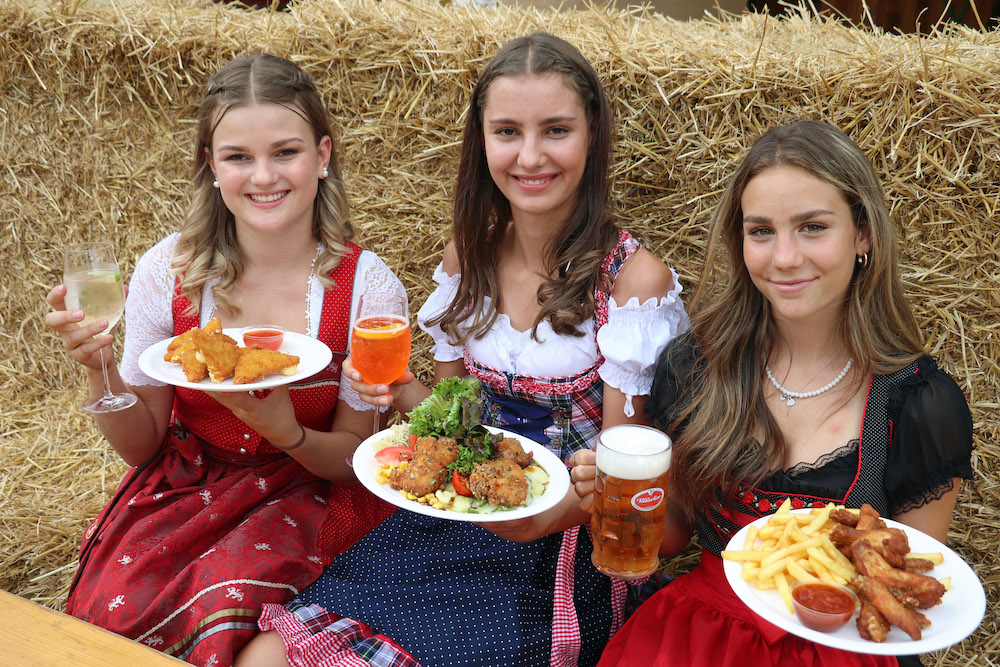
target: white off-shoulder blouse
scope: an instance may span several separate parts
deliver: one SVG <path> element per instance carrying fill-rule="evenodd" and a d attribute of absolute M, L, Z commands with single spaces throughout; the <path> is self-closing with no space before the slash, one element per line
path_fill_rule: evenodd
<path fill-rule="evenodd" d="M 625 415 L 631 417 L 634 413 L 632 396 L 650 394 L 654 367 L 660 352 L 673 338 L 688 328 L 688 318 L 680 297 L 682 289 L 677 273 L 672 269 L 673 287 L 666 296 L 641 303 L 634 297 L 621 306 L 610 296 L 607 323 L 598 330 L 597 335 L 572 336 L 555 334 L 547 320 L 538 325 L 537 340 L 533 339 L 530 330 L 521 332 L 513 327 L 508 316 L 501 313 L 492 329 L 484 337 L 471 339 L 466 343 L 470 355 L 480 363 L 502 372 L 535 377 L 563 377 L 581 373 L 597 362 L 599 349 L 605 360 L 598 371 L 603 381 L 626 395 Z M 461 274 L 447 275 L 440 263 L 432 276 L 438 286 L 418 312 L 418 325 L 433 338 L 432 354 L 436 361 L 447 362 L 463 358 L 464 348 L 456 344 L 437 326 L 429 326 L 427 322 L 444 311 L 457 291 Z M 593 331 L 594 323 L 592 317 L 579 325 L 582 331 Z"/>
<path fill-rule="evenodd" d="M 131 386 L 163 386 L 163 383 L 151 378 L 141 371 L 138 364 L 139 355 L 151 345 L 174 335 L 172 307 L 175 285 L 175 275 L 169 270 L 180 234 L 174 233 L 148 250 L 138 261 L 130 281 L 125 313 L 126 331 L 120 373 L 124 381 Z M 356 270 L 351 308 L 351 325 L 361 293 L 370 292 L 395 292 L 405 297 L 405 290 L 396 276 L 376 254 L 362 250 Z M 317 338 L 322 312 L 324 288 L 316 276 L 312 275 L 309 279 L 306 307 L 307 335 Z M 215 314 L 216 306 L 211 289 L 218 280 L 211 280 L 204 287 L 200 312 L 200 322 L 203 327 Z M 348 382 L 341 382 L 338 397 L 357 411 L 371 411 L 374 407 L 361 400 Z"/>

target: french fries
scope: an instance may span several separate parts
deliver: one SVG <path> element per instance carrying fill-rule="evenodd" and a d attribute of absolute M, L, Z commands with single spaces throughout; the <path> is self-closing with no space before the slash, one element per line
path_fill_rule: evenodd
<path fill-rule="evenodd" d="M 812 510 L 808 513 L 791 513 L 791 500 L 786 498 L 764 526 L 757 531 L 750 530 L 741 551 L 722 551 L 722 559 L 743 562 L 742 579 L 753 583 L 760 590 L 777 589 L 789 613 L 794 613 L 789 584 L 802 579 L 813 579 L 846 585 L 856 574 L 853 565 L 838 551 L 828 537 L 834 523 L 829 518 L 832 506 Z"/>
<path fill-rule="evenodd" d="M 848 557 L 834 542 L 844 545 L 841 531 L 831 539 L 831 535 L 840 522 L 852 520 L 843 507 L 830 505 L 805 512 L 791 512 L 791 499 L 786 499 L 762 527 L 749 527 L 741 550 L 725 550 L 721 553 L 722 559 L 742 563 L 741 578 L 761 590 L 777 590 L 790 615 L 795 612 L 790 591 L 791 584 L 799 580 L 823 581 L 842 585 L 857 589 L 864 577 L 860 577 L 852 559 L 857 560 L 857 556 Z M 905 553 L 907 568 L 917 572 L 943 563 L 943 553 Z M 941 580 L 945 590 L 950 588 L 950 580 Z M 860 510 L 846 509 L 857 517 Z M 833 510 L 840 510 L 834 513 L 837 521 L 830 517 Z M 858 566 L 867 569 L 867 561 Z M 881 535 L 886 534 L 884 522 Z M 924 577 L 924 581 L 935 581 Z"/>

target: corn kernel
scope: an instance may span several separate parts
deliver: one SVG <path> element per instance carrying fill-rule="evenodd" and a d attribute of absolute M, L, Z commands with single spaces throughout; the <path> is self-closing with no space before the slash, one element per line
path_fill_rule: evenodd
<path fill-rule="evenodd" d="M 444 504 L 439 501 L 435 501 L 431 506 L 436 509 L 442 510 L 445 508 Z"/>
<path fill-rule="evenodd" d="M 405 492 L 405 497 L 408 499 L 413 500 L 417 500 L 418 498 L 417 496 L 409 492 Z"/>

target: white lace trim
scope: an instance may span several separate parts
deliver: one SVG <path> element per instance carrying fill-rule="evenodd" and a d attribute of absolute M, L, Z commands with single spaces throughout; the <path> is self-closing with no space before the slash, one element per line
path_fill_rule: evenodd
<path fill-rule="evenodd" d="M 150 378 L 139 369 L 138 357 L 148 347 L 173 335 L 173 319 L 172 308 L 175 277 L 169 270 L 179 236 L 176 232 L 155 245 L 140 258 L 131 278 L 126 306 L 126 329 L 123 355 L 120 366 L 120 374 L 125 382 L 133 386 L 163 386 L 163 383 Z M 406 293 L 400 281 L 378 256 L 368 251 L 362 251 L 355 274 L 351 308 L 351 324 L 361 294 L 380 291 L 395 292 L 405 297 Z M 307 335 L 317 337 L 321 318 L 324 293 L 323 285 L 316 276 L 310 276 L 306 303 Z M 356 411 L 370 411 L 374 407 L 361 400 L 347 380 L 340 383 L 339 398 Z M 203 327 L 215 313 L 216 306 L 211 289 L 216 280 L 206 283 L 202 297 L 203 302 L 200 314 L 200 323 Z"/>

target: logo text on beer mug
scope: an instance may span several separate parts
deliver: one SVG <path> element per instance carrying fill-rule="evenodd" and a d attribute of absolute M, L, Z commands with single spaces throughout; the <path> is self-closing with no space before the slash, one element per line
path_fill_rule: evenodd
<path fill-rule="evenodd" d="M 651 511 L 657 508 L 664 499 L 665 494 L 662 488 L 654 487 L 641 492 L 632 497 L 631 503 L 634 508 L 641 511 Z"/>

